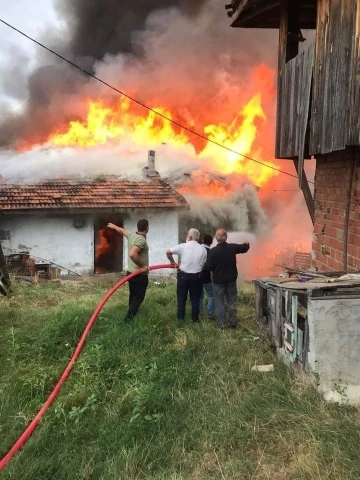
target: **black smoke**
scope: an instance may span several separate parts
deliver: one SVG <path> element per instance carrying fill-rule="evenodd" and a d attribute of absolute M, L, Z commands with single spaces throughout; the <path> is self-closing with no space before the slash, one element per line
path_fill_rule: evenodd
<path fill-rule="evenodd" d="M 116 54 L 123 53 L 141 57 L 142 51 L 132 40 L 135 33 L 143 30 L 150 14 L 157 11 L 174 7 L 186 15 L 193 16 L 199 14 L 208 0 L 56 0 L 55 6 L 61 19 L 65 20 L 66 28 L 60 38 L 58 33 L 52 36 L 48 29 L 40 41 L 92 73 L 94 62 L 100 60 L 107 54 Z M 24 105 L 22 114 L 6 114 L 6 106 L 0 105 L 2 116 L 0 123 L 0 148 L 18 148 L 23 145 L 44 142 L 54 129 L 78 118 L 78 112 L 82 110 L 80 103 L 82 95 L 78 95 L 89 87 L 89 78 L 42 50 L 39 50 L 38 61 L 39 66 L 30 74 L 20 68 L 24 60 L 19 57 L 19 69 L 16 64 L 6 71 L 0 72 L 0 87 L 4 93 L 16 99 L 16 91 L 21 91 L 20 84 L 26 85 L 18 96 L 18 100 Z M 18 72 L 16 79 L 16 90 L 14 86 L 14 71 Z"/>
<path fill-rule="evenodd" d="M 58 9 L 65 18 L 70 29 L 70 35 L 71 39 L 69 43 L 70 52 L 75 56 L 90 57 L 96 60 L 102 59 L 106 53 L 115 54 L 121 52 L 139 53 L 134 51 L 132 40 L 133 32 L 143 30 L 147 18 L 154 11 L 174 7 L 178 8 L 184 13 L 191 16 L 199 13 L 207 0 L 65 0 L 58 0 Z"/>

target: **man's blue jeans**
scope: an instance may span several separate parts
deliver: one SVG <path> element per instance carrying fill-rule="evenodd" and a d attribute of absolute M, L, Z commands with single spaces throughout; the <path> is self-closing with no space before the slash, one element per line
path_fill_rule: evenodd
<path fill-rule="evenodd" d="M 230 326 L 236 326 L 237 320 L 237 286 L 236 282 L 225 284 L 214 284 L 214 293 L 215 305 L 217 320 L 217 326 L 220 328 L 226 328 L 226 304 L 228 308 L 229 322 Z"/>
<path fill-rule="evenodd" d="M 201 294 L 200 307 L 201 314 L 204 310 L 204 296 L 205 298 L 204 292 L 206 292 L 207 296 L 207 307 L 206 311 L 207 317 L 214 317 L 214 301 L 213 282 L 209 282 L 211 283 L 203 284 L 203 289 Z"/>

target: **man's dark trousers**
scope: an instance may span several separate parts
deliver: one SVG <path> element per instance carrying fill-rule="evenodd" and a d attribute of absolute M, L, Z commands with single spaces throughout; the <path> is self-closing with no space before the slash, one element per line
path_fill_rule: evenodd
<path fill-rule="evenodd" d="M 129 308 L 125 318 L 128 321 L 132 319 L 136 314 L 145 297 L 146 292 L 148 285 L 148 274 L 141 274 L 136 276 L 128 281 L 129 285 Z M 128 276 L 131 272 L 127 272 Z"/>
<path fill-rule="evenodd" d="M 214 284 L 214 294 L 215 306 L 217 321 L 217 326 L 220 328 L 226 328 L 226 303 L 228 308 L 229 322 L 231 327 L 236 327 L 237 321 L 237 285 L 235 280 L 235 282 L 224 284 Z"/>
<path fill-rule="evenodd" d="M 178 270 L 177 281 L 177 318 L 181 320 L 185 319 L 185 314 L 186 304 L 188 293 L 190 294 L 190 299 L 192 307 L 191 313 L 191 317 L 194 322 L 199 322 L 199 317 L 200 301 L 202 290 L 202 283 L 200 277 L 200 273 L 186 273 Z"/>

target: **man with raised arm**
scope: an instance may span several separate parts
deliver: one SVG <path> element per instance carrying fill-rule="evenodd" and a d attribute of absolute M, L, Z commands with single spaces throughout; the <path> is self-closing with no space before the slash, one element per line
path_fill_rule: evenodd
<path fill-rule="evenodd" d="M 137 231 L 135 232 L 129 231 L 123 228 L 110 223 L 107 226 L 126 237 L 128 242 L 128 275 L 140 269 L 142 273 L 129 280 L 129 304 L 128 311 L 124 320 L 128 323 L 133 319 L 144 299 L 148 285 L 149 257 L 149 249 L 146 238 L 149 228 L 148 220 L 142 219 L 137 222 Z"/>
<path fill-rule="evenodd" d="M 212 276 L 214 292 L 215 308 L 218 328 L 223 329 L 227 328 L 226 317 L 226 305 L 227 303 L 230 328 L 236 329 L 237 325 L 237 279 L 238 273 L 237 269 L 236 256 L 238 254 L 246 253 L 250 247 L 248 242 L 241 244 L 227 243 L 227 232 L 223 229 L 219 229 L 216 233 L 217 246 L 210 250 L 204 269 L 213 272 Z"/>
<path fill-rule="evenodd" d="M 185 317 L 186 302 L 189 293 L 192 307 L 191 316 L 193 322 L 199 322 L 199 317 L 200 301 L 202 290 L 201 272 L 207 256 L 206 249 L 197 242 L 200 238 L 200 233 L 197 229 L 191 228 L 188 232 L 186 242 L 169 249 L 166 252 L 167 257 L 173 265 L 175 263 L 173 255 L 177 255 L 180 263 L 177 278 L 177 318 L 182 321 Z"/>

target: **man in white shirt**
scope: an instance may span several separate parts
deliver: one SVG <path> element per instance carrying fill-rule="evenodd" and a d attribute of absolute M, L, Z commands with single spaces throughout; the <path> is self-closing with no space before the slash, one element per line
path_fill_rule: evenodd
<path fill-rule="evenodd" d="M 173 265 L 175 263 L 173 255 L 177 255 L 180 261 L 177 277 L 177 318 L 184 321 L 187 297 L 189 292 L 192 308 L 191 318 L 195 322 L 199 322 L 199 315 L 200 301 L 202 290 L 201 272 L 204 264 L 207 258 L 207 253 L 205 248 L 197 242 L 200 237 L 200 233 L 197 229 L 191 228 L 188 232 L 186 242 L 169 249 L 166 252 L 167 257 Z"/>

